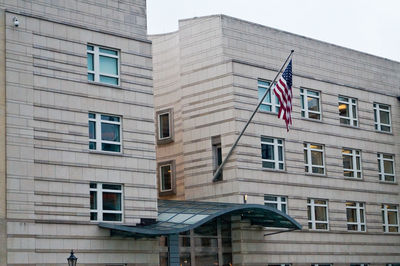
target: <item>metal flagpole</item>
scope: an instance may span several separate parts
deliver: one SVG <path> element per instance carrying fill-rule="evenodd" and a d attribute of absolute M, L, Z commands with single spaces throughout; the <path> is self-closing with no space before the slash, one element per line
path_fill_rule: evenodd
<path fill-rule="evenodd" d="M 291 52 L 282 66 L 267 90 L 263 96 L 260 100 L 257 106 L 249 119 L 244 127 L 233 145 L 229 151 L 226 157 L 218 168 L 214 174 L 213 178 L 213 182 L 219 181 L 218 180 L 218 176 L 222 170 L 225 164 L 233 152 L 234 149 L 237 145 L 240 139 L 244 133 L 263 101 L 270 90 L 271 88 L 274 84 L 277 78 L 294 52 L 294 50 L 291 50 Z M 272 96 L 271 99 L 272 101 Z"/>

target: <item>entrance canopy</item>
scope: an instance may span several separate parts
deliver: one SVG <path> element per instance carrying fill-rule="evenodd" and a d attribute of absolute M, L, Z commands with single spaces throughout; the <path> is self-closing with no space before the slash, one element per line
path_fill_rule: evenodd
<path fill-rule="evenodd" d="M 177 234 L 193 229 L 213 219 L 223 215 L 239 215 L 244 219 L 250 220 L 252 225 L 258 225 L 266 227 L 285 228 L 294 230 L 301 229 L 301 225 L 288 215 L 274 208 L 267 206 L 255 204 L 240 204 L 212 202 L 184 201 L 170 200 L 158 200 L 158 214 L 157 223 L 146 225 L 129 226 L 112 223 L 100 223 L 98 227 L 111 229 L 112 233 L 122 234 L 127 236 L 140 237 L 147 237 Z"/>

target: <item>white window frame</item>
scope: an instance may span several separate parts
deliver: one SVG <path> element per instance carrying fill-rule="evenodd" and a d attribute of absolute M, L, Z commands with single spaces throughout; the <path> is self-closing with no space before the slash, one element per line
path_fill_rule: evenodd
<path fill-rule="evenodd" d="M 348 231 L 352 231 L 352 232 L 356 231 L 361 232 L 366 232 L 366 227 L 365 208 L 365 203 L 361 202 L 354 202 L 349 201 L 347 202 L 346 203 L 346 215 L 347 225 L 357 225 L 357 230 L 351 230 L 347 228 Z M 356 211 L 356 217 L 357 221 L 355 222 L 349 222 L 347 219 L 347 209 L 355 209 Z M 349 204 L 353 204 L 355 203 L 356 206 L 347 205 Z M 364 222 L 361 222 L 361 218 L 363 218 Z M 361 210 L 363 210 L 363 213 L 361 213 Z M 364 230 L 361 228 L 364 227 Z"/>
<path fill-rule="evenodd" d="M 350 126 L 357 127 L 359 126 L 358 119 L 357 99 L 345 96 L 338 95 L 339 110 L 341 105 L 341 104 L 345 104 L 349 106 L 349 117 L 339 115 L 340 124 Z M 349 124 L 343 123 L 342 124 L 342 119 L 344 120 L 348 120 L 349 122 Z M 353 112 L 353 107 L 355 107 L 355 115 Z"/>
<path fill-rule="evenodd" d="M 391 106 L 386 104 L 374 103 L 373 102 L 374 114 L 374 119 L 375 129 L 376 131 L 392 133 L 391 118 Z M 380 114 L 381 112 L 385 112 L 388 113 L 389 120 L 389 124 L 385 124 L 380 121 Z M 382 131 L 382 126 L 384 126 L 389 127 L 389 131 L 383 130 Z M 387 107 L 387 109 L 382 108 L 383 106 Z"/>
<path fill-rule="evenodd" d="M 265 136 L 261 136 L 261 152 L 262 150 L 262 145 L 269 145 L 273 146 L 274 152 L 274 160 L 268 159 L 263 159 L 261 153 L 261 158 L 262 162 L 271 162 L 275 164 L 274 168 L 263 167 L 263 169 L 271 169 L 279 171 L 285 171 L 285 164 L 284 139 L 277 138 Z M 282 160 L 279 160 L 279 147 L 283 148 L 282 149 Z M 273 139 L 273 142 L 271 142 L 263 141 L 263 138 Z M 283 164 L 283 168 L 281 170 L 279 167 L 279 163 Z M 281 143 L 278 142 L 281 141 Z"/>
<path fill-rule="evenodd" d="M 117 115 L 104 114 L 100 113 L 93 112 L 89 112 L 89 115 L 94 113 L 95 117 L 96 118 L 88 118 L 90 123 L 90 121 L 95 122 L 95 133 L 96 137 L 95 139 L 91 139 L 89 135 L 89 142 L 95 142 L 96 144 L 96 149 L 93 151 L 99 151 L 107 153 L 118 154 L 122 153 L 122 117 Z M 102 132 L 101 127 L 102 123 L 109 124 L 119 125 L 119 131 L 120 140 L 119 142 L 102 140 Z M 110 151 L 102 150 L 102 146 L 103 142 L 105 144 L 111 144 L 118 145 L 120 146 L 120 150 L 119 152 L 115 151 Z M 106 116 L 117 117 L 119 118 L 119 122 L 115 121 L 102 120 L 101 117 L 102 115 Z M 90 149 L 91 152 L 94 149 Z"/>
<path fill-rule="evenodd" d="M 346 156 L 351 157 L 352 162 L 353 166 L 353 169 L 344 168 L 344 161 L 343 164 L 343 174 L 347 171 L 353 173 L 353 177 L 344 175 L 347 179 L 348 178 L 362 179 L 362 169 L 361 152 L 360 150 L 348 148 L 342 148 L 342 160 L 343 162 L 343 157 Z M 357 169 L 357 159 L 359 159 L 360 165 L 360 169 Z M 345 153 L 345 150 L 350 151 L 350 153 Z"/>
<path fill-rule="evenodd" d="M 399 223 L 399 206 L 395 204 L 382 204 L 381 207 L 383 222 L 383 231 L 386 233 L 399 233 L 399 228 L 400 230 Z M 392 212 L 396 213 L 397 220 L 397 224 L 389 224 L 388 219 L 388 212 Z M 398 230 L 394 232 L 390 232 L 390 227 L 393 227 L 397 229 Z M 394 207 L 394 209 L 388 207 Z"/>
<path fill-rule="evenodd" d="M 95 82 L 116 86 L 120 86 L 120 51 L 116 49 L 100 46 L 91 44 L 87 44 L 87 46 L 91 46 L 93 47 L 93 51 L 87 48 L 87 53 L 93 54 L 93 66 L 94 70 L 91 70 L 87 69 L 88 73 L 89 74 L 93 74 L 94 76 L 94 81 L 89 80 L 89 82 Z M 105 73 L 100 73 L 100 56 L 103 56 L 117 59 L 117 67 L 118 75 L 116 75 Z M 100 76 L 110 77 L 118 79 L 117 80 L 117 84 L 113 84 L 107 83 L 100 81 Z M 116 52 L 117 54 L 118 55 L 114 55 L 100 52 L 100 49 L 104 49 Z"/>
<path fill-rule="evenodd" d="M 303 145 L 304 149 L 302 150 L 306 151 L 307 155 L 307 162 L 305 162 L 305 169 L 306 173 L 310 174 L 319 175 L 325 175 L 326 173 L 325 164 L 324 149 L 324 145 L 312 143 L 304 143 Z M 312 162 L 312 155 L 311 157 L 312 151 L 321 152 L 322 154 L 323 165 L 313 165 Z M 313 167 L 323 169 L 323 173 L 314 173 L 312 169 Z M 321 149 L 317 148 L 313 148 L 312 145 L 315 146 L 319 146 L 323 147 Z M 307 170 L 306 171 L 306 166 L 309 169 Z"/>
<path fill-rule="evenodd" d="M 264 205 L 271 204 L 276 204 L 278 210 L 283 212 L 287 214 L 288 213 L 288 209 L 287 198 L 286 196 L 282 196 L 266 194 L 264 196 Z M 267 200 L 266 201 L 265 196 L 274 197 L 278 198 L 277 199 L 276 201 L 272 200 Z M 284 205 L 285 207 L 285 211 L 282 210 L 282 206 Z"/>
<path fill-rule="evenodd" d="M 92 182 L 89 184 L 96 184 L 96 188 L 91 188 L 90 186 L 90 192 L 96 192 L 97 196 L 97 209 L 95 210 L 90 209 L 91 214 L 92 213 L 97 213 L 97 220 L 91 220 L 91 222 L 100 222 L 104 221 L 103 219 L 103 215 L 104 213 L 117 214 L 121 214 L 121 221 L 107 221 L 105 222 L 116 223 L 122 223 L 124 220 L 124 197 L 123 186 L 122 184 L 106 183 L 102 183 Z M 103 192 L 108 192 L 117 194 L 121 194 L 121 211 L 103 210 Z M 121 190 L 103 189 L 103 184 L 110 185 L 116 185 L 121 187 Z"/>
<path fill-rule="evenodd" d="M 322 120 L 321 101 L 321 94 L 319 91 L 310 89 L 302 88 L 300 90 L 300 101 L 303 101 L 301 105 L 302 106 L 301 111 L 301 117 L 314 120 Z M 307 97 L 318 99 L 318 107 L 319 111 L 310 111 L 309 108 L 308 104 Z M 309 113 L 314 114 L 319 114 L 319 119 L 314 118 L 310 117 Z M 309 95 L 308 92 L 312 92 L 317 94 L 319 95 Z"/>
<path fill-rule="evenodd" d="M 380 153 L 377 154 L 378 166 L 379 176 L 379 180 L 383 182 L 388 182 L 392 183 L 396 182 L 395 163 L 394 155 L 390 154 Z M 385 173 L 384 164 L 385 160 L 386 161 L 392 162 L 393 168 L 393 174 L 389 173 Z M 393 177 L 393 181 L 389 180 L 386 180 L 386 176 L 391 176 Z M 383 158 L 386 156 L 390 156 L 392 158 Z"/>
<path fill-rule="evenodd" d="M 172 163 L 164 163 L 159 165 L 159 183 L 160 185 L 159 190 L 161 193 L 166 192 L 170 192 L 174 190 L 173 175 L 173 167 Z M 162 189 L 162 170 L 163 167 L 167 167 L 168 165 L 170 170 L 170 175 L 171 189 Z"/>
<path fill-rule="evenodd" d="M 307 202 L 307 208 L 310 208 L 311 210 L 311 220 L 308 220 L 308 226 L 309 230 L 325 231 L 329 231 L 329 225 L 328 200 L 322 199 L 313 199 L 309 198 Z M 315 207 L 325 207 L 326 216 L 327 220 L 325 221 L 319 220 L 317 221 L 315 217 Z M 326 224 L 327 229 L 318 229 L 316 228 L 316 224 Z M 315 200 L 324 201 L 325 201 L 325 204 L 323 204 L 315 203 Z M 310 225 L 311 223 L 311 227 L 310 229 Z"/>
<path fill-rule="evenodd" d="M 171 132 L 171 115 L 170 111 L 164 111 L 157 114 L 158 124 L 158 139 L 161 140 L 170 139 L 172 137 Z M 168 133 L 169 133 L 167 137 L 161 137 L 162 134 L 161 119 L 160 119 L 162 115 L 166 115 L 167 113 L 168 117 Z"/>
<path fill-rule="evenodd" d="M 266 101 L 267 97 L 265 97 L 260 107 L 263 106 L 267 106 L 271 107 L 271 111 L 259 109 L 264 112 L 277 113 L 279 112 L 280 104 L 280 103 L 275 94 L 273 88 L 275 86 L 272 86 L 270 92 L 270 98 L 271 102 Z M 260 88 L 265 88 L 267 91 L 271 83 L 270 81 L 261 79 L 258 79 L 258 93 Z M 267 86 L 265 85 L 260 83 L 260 82 L 264 82 L 270 84 Z"/>

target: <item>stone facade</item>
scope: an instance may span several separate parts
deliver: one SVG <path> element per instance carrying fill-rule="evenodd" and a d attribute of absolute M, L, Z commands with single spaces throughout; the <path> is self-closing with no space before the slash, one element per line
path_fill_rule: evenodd
<path fill-rule="evenodd" d="M 141 265 L 158 265 L 158 242 L 153 239 L 137 240 L 110 235 L 109 230 L 100 229 L 90 218 L 90 201 L 89 182 L 120 184 L 123 188 L 123 224 L 135 225 L 143 218 L 155 219 L 157 215 L 156 172 L 152 78 L 151 42 L 146 38 L 146 4 L 145 0 L 125 1 L 110 0 L 104 1 L 50 1 L 38 1 L 19 0 L 15 1 L 0 1 L 0 61 L 0 124 L 0 145 L 0 238 L 0 265 L 65 265 L 70 250 L 74 249 L 80 265 L 104 265 L 108 264 Z M 113 154 L 89 150 L 88 112 L 115 115 L 121 118 L 122 153 Z M 117 50 L 119 69 L 119 86 L 110 85 L 88 81 L 87 43 Z M 14 16 L 20 21 L 17 28 L 14 23 Z M 5 194 L 7 204 L 5 209 Z"/>
<path fill-rule="evenodd" d="M 303 225 L 302 231 L 259 237 L 274 231 L 265 231 L 241 224 L 240 237 L 234 235 L 234 265 L 258 265 L 290 263 L 294 265 L 310 265 L 314 263 L 333 263 L 337 265 L 348 265 L 352 263 L 368 263 L 372 265 L 400 262 L 400 233 L 383 233 L 382 228 L 381 204 L 393 204 L 399 209 L 400 198 L 397 174 L 394 182 L 383 182 L 379 180 L 377 154 L 382 153 L 394 156 L 395 174 L 400 172 L 399 105 L 400 63 L 371 55 L 222 15 L 180 20 L 178 31 L 167 34 L 149 36 L 153 43 L 154 87 L 156 112 L 163 109 L 173 108 L 174 142 L 157 145 L 157 161 L 176 160 L 176 194 L 167 197 L 181 199 L 232 202 L 241 203 L 244 195 L 248 195 L 248 203 L 264 204 L 264 195 L 284 195 L 287 200 L 288 214 Z M 223 181 L 212 183 L 213 171 L 212 137 L 220 136 L 224 158 L 258 102 L 258 79 L 272 81 L 291 49 L 295 50 L 293 58 L 293 128 L 287 133 L 284 121 L 277 119 L 276 114 L 264 111 L 258 112 L 239 143 L 223 171 Z M 275 171 L 262 167 L 261 152 L 261 136 L 284 139 L 284 171 Z M 310 198 L 327 200 L 329 230 L 308 230 L 307 202 Z M 325 174 L 320 175 L 305 173 L 304 143 L 322 144 Z M 321 119 L 308 119 L 301 116 L 300 89 L 312 89 L 320 94 Z M 346 201 L 365 203 L 366 232 L 347 231 Z M 341 125 L 338 112 L 338 96 L 352 97 L 357 100 L 358 123 L 356 127 Z M 362 178 L 344 178 L 342 148 L 361 150 L 361 164 Z M 390 106 L 391 133 L 381 132 L 374 129 L 374 102 Z"/>

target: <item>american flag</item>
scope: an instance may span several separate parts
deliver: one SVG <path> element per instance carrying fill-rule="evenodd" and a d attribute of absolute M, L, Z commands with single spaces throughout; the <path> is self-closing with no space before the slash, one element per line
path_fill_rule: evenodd
<path fill-rule="evenodd" d="M 289 125 L 292 125 L 291 113 L 292 111 L 292 61 L 291 59 L 288 65 L 274 88 L 274 94 L 278 97 L 280 104 L 280 108 L 278 114 L 278 118 L 285 120 L 287 129 L 289 132 Z"/>

